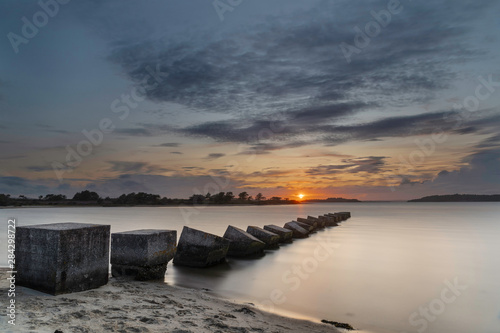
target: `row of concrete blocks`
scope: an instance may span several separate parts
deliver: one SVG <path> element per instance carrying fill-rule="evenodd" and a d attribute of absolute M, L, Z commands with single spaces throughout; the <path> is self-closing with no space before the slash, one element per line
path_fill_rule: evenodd
<path fill-rule="evenodd" d="M 16 258 L 15 267 L 17 284 L 54 295 L 92 289 L 107 284 L 109 273 L 109 263 L 112 262 L 112 276 L 128 276 L 140 280 L 163 279 L 166 271 L 167 264 L 174 256 L 176 250 L 177 230 L 139 230 L 110 234 L 110 225 L 104 225 L 74 223 L 56 223 L 52 224 L 25 226 L 16 227 Z M 111 239 L 111 260 L 110 257 L 110 237 Z"/>
<path fill-rule="evenodd" d="M 261 252 L 266 248 L 276 247 L 280 242 L 290 242 L 292 238 L 300 238 L 305 237 L 316 228 L 333 225 L 350 217 L 350 213 L 335 213 L 316 218 L 308 216 L 307 222 L 293 221 L 285 224 L 284 228 L 273 225 L 266 225 L 263 229 L 253 226 L 248 227 L 246 232 L 230 225 L 223 238 L 185 226 L 176 248 L 177 230 L 139 230 L 110 234 L 110 225 L 104 225 L 73 223 L 59 223 L 16 227 L 16 284 L 55 295 L 92 289 L 107 284 L 108 280 L 110 261 L 113 276 L 131 276 L 138 280 L 160 279 L 164 277 L 168 262 L 173 258 L 174 264 L 195 267 L 207 267 L 224 261 L 227 256 L 245 256 Z M 111 259 L 109 255 L 110 250 L 111 237 Z"/>
<path fill-rule="evenodd" d="M 304 238 L 316 230 L 329 226 L 337 226 L 339 222 L 346 220 L 350 217 L 350 212 L 340 212 L 338 213 L 331 213 L 317 217 L 308 216 L 307 218 L 299 218 L 295 221 L 285 223 L 284 227 L 280 227 L 275 225 L 266 225 L 262 228 L 255 226 L 249 226 L 246 231 L 230 225 L 226 230 L 222 237 L 185 226 L 182 231 L 176 253 L 174 257 L 174 264 L 178 265 L 194 267 L 205 267 L 212 266 L 225 261 L 226 256 L 239 257 L 244 257 L 256 255 L 263 252 L 264 249 L 277 248 L 280 243 L 291 242 L 293 238 Z"/>

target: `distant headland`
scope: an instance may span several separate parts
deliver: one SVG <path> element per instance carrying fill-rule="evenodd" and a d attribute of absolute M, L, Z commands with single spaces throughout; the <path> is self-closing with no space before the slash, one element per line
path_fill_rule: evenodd
<path fill-rule="evenodd" d="M 311 199 L 303 200 L 303 202 L 343 202 L 341 203 L 348 202 L 362 202 L 357 199 L 348 199 L 339 197 L 337 198 L 318 199 Z"/>
<path fill-rule="evenodd" d="M 461 194 L 453 194 L 451 195 L 437 195 L 427 196 L 417 199 L 410 200 L 407 202 L 500 202 L 500 194 L 490 195 Z"/>

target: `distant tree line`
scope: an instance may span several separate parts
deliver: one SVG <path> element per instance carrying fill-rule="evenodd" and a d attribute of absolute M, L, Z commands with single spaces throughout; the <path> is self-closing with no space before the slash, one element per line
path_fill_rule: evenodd
<path fill-rule="evenodd" d="M 90 205 L 113 206 L 148 205 L 195 205 L 206 204 L 210 205 L 225 204 L 278 204 L 299 203 L 296 201 L 274 196 L 268 199 L 259 192 L 255 197 L 246 192 L 241 192 L 236 196 L 231 192 L 220 192 L 214 195 L 207 193 L 206 195 L 196 194 L 186 199 L 175 199 L 163 197 L 157 194 L 151 194 L 143 192 L 123 194 L 116 198 L 107 197 L 103 198 L 97 193 L 93 191 L 85 190 L 75 194 L 71 199 L 62 194 L 53 194 L 41 195 L 37 198 L 29 198 L 23 195 L 14 198 L 7 194 L 0 194 L 0 206 L 15 206 L 38 205 Z"/>

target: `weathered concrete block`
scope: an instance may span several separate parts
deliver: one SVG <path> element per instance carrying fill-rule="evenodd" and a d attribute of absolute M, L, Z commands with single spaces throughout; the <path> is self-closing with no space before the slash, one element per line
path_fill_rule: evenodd
<path fill-rule="evenodd" d="M 305 223 L 299 222 L 296 221 L 297 224 L 308 231 L 310 233 L 314 233 L 316 229 L 314 227 L 310 225 Z"/>
<path fill-rule="evenodd" d="M 280 237 L 280 241 L 281 243 L 285 243 L 292 242 L 293 235 L 293 231 L 288 229 L 283 228 L 275 225 L 265 225 L 263 230 L 266 230 L 278 235 Z"/>
<path fill-rule="evenodd" d="M 263 252 L 264 248 L 267 247 L 265 243 L 255 237 L 241 229 L 230 225 L 227 229 L 223 237 L 231 241 L 228 252 L 228 256 L 242 257 L 247 256 L 254 254 Z"/>
<path fill-rule="evenodd" d="M 279 247 L 279 243 L 280 237 L 276 234 L 256 226 L 248 226 L 247 229 L 247 233 L 251 234 L 251 235 L 260 240 L 266 244 L 266 248 L 270 249 Z"/>
<path fill-rule="evenodd" d="M 16 230 L 16 267 L 17 273 L 16 282 L 20 285 L 54 295 L 81 291 L 96 288 L 106 284 L 108 280 L 109 257 L 110 225 L 105 225 L 74 223 L 55 223 L 51 224 L 24 226 L 18 226 Z"/>
<path fill-rule="evenodd" d="M 165 230 L 143 229 L 111 234 L 111 254 L 112 274 L 114 277 L 127 276 L 135 278 L 137 280 L 162 279 L 165 274 L 167 264 L 174 256 L 176 248 L 177 234 L 177 230 Z"/>
<path fill-rule="evenodd" d="M 345 218 L 343 219 L 347 219 L 351 217 L 351 213 L 349 212 L 339 212 L 339 214 L 340 214 Z"/>
<path fill-rule="evenodd" d="M 337 223 L 338 222 L 342 222 L 343 220 L 343 219 L 342 215 L 337 213 L 336 213 L 331 214 L 335 217 Z"/>
<path fill-rule="evenodd" d="M 293 233 L 293 238 L 304 238 L 308 237 L 309 231 L 300 226 L 297 221 L 293 221 L 285 223 L 284 228 L 291 230 Z"/>
<path fill-rule="evenodd" d="M 350 216 L 350 212 L 339 212 L 332 214 L 338 216 L 340 220 L 340 221 L 338 222 L 343 221 L 349 218 Z"/>
<path fill-rule="evenodd" d="M 326 220 L 326 226 L 338 226 L 338 223 L 336 221 L 336 217 L 334 216 L 332 216 L 328 214 L 324 216 Z"/>
<path fill-rule="evenodd" d="M 302 223 L 306 224 L 310 226 L 314 229 L 317 229 L 319 226 L 318 222 L 316 221 L 311 220 L 306 218 L 302 218 L 298 217 L 296 221 L 300 223 Z"/>
<path fill-rule="evenodd" d="M 184 226 L 183 230 L 181 234 L 173 261 L 174 265 L 197 267 L 205 267 L 212 266 L 225 261 L 226 256 L 230 245 L 230 241 L 221 237 L 195 229 Z"/>
<path fill-rule="evenodd" d="M 323 215 L 319 215 L 321 216 L 318 216 L 318 222 L 319 228 L 323 228 L 325 227 L 329 220 L 329 218 Z"/>
<path fill-rule="evenodd" d="M 150 266 L 141 266 L 123 265 L 113 264 L 111 268 L 113 278 L 114 277 L 122 277 L 133 278 L 138 281 L 157 280 L 162 280 L 164 279 L 167 267 L 167 263 L 163 263 L 165 264 L 161 264 Z"/>
<path fill-rule="evenodd" d="M 135 266 L 153 266 L 167 263 L 173 259 L 176 250 L 177 234 L 177 230 L 166 230 L 144 229 L 111 234 L 111 264 Z"/>

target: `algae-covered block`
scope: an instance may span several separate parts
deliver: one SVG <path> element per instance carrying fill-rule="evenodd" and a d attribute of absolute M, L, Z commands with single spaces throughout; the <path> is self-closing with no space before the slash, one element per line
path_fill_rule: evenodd
<path fill-rule="evenodd" d="M 179 240 L 176 253 L 173 262 L 175 265 L 196 267 L 205 267 L 212 266 L 225 261 L 226 256 L 230 245 L 230 241 L 221 237 L 195 229 L 184 226 L 184 227 Z"/>
<path fill-rule="evenodd" d="M 265 243 L 248 233 L 241 229 L 233 226 L 228 226 L 225 233 L 223 237 L 231 241 L 228 252 L 228 256 L 242 257 L 263 252 L 264 248 L 267 247 Z"/>
<path fill-rule="evenodd" d="M 319 221 L 315 221 L 308 218 L 302 218 L 298 217 L 296 221 L 300 223 L 308 224 L 310 226 L 314 228 L 312 229 L 317 229 L 319 226 Z"/>
<path fill-rule="evenodd" d="M 308 237 L 309 231 L 300 226 L 298 222 L 294 221 L 289 222 L 285 223 L 284 228 L 291 230 L 293 233 L 293 238 L 304 238 Z"/>
<path fill-rule="evenodd" d="M 266 230 L 276 234 L 280 236 L 280 242 L 284 243 L 288 242 L 292 242 L 293 235 L 293 231 L 274 225 L 265 225 L 263 230 Z"/>
<path fill-rule="evenodd" d="M 266 244 L 266 248 L 270 249 L 279 247 L 280 236 L 276 234 L 256 226 L 248 226 L 247 228 L 247 232 L 253 236 L 260 240 Z"/>

